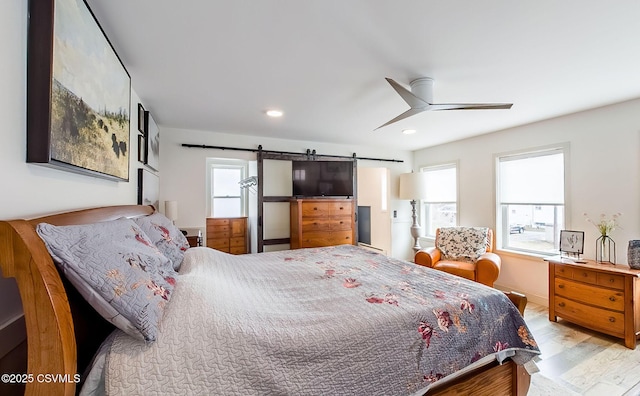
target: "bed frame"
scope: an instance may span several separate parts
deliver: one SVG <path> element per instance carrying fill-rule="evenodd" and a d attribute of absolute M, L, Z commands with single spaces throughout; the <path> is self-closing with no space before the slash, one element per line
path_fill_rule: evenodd
<path fill-rule="evenodd" d="M 5 277 L 14 277 L 18 285 L 22 301 L 27 331 L 28 359 L 27 374 L 67 374 L 72 378 L 77 373 L 82 374 L 101 343 L 114 327 L 101 318 L 60 275 L 43 242 L 35 231 L 35 226 L 42 222 L 58 225 L 85 224 L 113 220 L 123 217 L 135 217 L 148 215 L 154 212 L 153 206 L 131 205 L 120 205 L 75 211 L 27 220 L 0 221 L 0 267 Z M 524 367 L 511 361 L 501 365 L 494 361 L 453 381 L 441 380 L 426 395 L 462 395 L 471 393 L 475 395 L 527 395 L 530 383 L 530 375 Z M 48 383 L 34 381 L 26 384 L 25 395 L 55 394 L 72 396 L 78 391 L 74 382 Z"/>

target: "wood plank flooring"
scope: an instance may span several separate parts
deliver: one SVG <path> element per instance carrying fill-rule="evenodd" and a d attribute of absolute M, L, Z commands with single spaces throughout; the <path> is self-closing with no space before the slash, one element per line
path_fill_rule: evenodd
<path fill-rule="evenodd" d="M 533 396 L 545 395 L 556 396 L 566 395 L 609 396 L 640 396 L 640 346 L 633 350 L 626 348 L 621 340 L 589 330 L 559 319 L 557 323 L 549 321 L 547 307 L 529 302 L 526 308 L 524 317 L 542 353 L 535 361 L 539 371 L 532 375 L 532 383 L 528 395 Z"/>

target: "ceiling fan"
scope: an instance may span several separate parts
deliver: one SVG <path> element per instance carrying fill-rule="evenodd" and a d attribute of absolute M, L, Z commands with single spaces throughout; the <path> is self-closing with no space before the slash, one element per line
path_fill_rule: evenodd
<path fill-rule="evenodd" d="M 425 111 L 452 110 L 472 110 L 495 109 L 510 109 L 513 104 L 509 103 L 474 103 L 433 104 L 433 79 L 428 77 L 421 77 L 410 82 L 411 92 L 392 79 L 386 78 L 387 81 L 411 108 L 398 116 L 377 128 L 376 130 L 401 120 Z"/>

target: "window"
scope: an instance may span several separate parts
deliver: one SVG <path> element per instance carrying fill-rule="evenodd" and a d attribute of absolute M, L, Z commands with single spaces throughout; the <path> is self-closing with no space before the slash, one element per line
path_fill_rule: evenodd
<path fill-rule="evenodd" d="M 423 200 L 423 212 L 422 221 L 426 236 L 435 238 L 435 232 L 437 228 L 444 227 L 457 226 L 457 163 L 422 168 L 423 172 L 427 173 L 427 199 Z"/>
<path fill-rule="evenodd" d="M 499 248 L 535 254 L 558 254 L 559 231 L 564 228 L 565 218 L 565 148 L 561 147 L 497 157 L 497 228 Z"/>
<path fill-rule="evenodd" d="M 245 209 L 246 190 L 241 189 L 239 182 L 246 177 L 246 166 L 243 164 L 236 164 L 213 162 L 209 166 L 210 174 L 210 212 L 212 217 L 236 217 L 243 216 Z"/>

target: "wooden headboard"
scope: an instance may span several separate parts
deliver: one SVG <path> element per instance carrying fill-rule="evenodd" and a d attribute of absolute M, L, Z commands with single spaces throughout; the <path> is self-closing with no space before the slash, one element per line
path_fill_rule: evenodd
<path fill-rule="evenodd" d="M 44 243 L 34 229 L 38 223 L 45 222 L 55 225 L 65 225 L 86 224 L 113 220 L 123 217 L 137 217 L 152 214 L 155 210 L 153 206 L 131 205 L 122 205 L 81 210 L 63 213 L 27 220 L 0 221 L 0 267 L 5 277 L 14 277 L 18 285 L 23 306 L 27 331 L 28 358 L 28 373 L 35 375 L 42 374 L 69 374 L 71 379 L 76 374 L 82 374 L 92 356 L 113 327 L 99 316 L 60 275 Z M 26 384 L 26 395 L 54 394 L 59 395 L 75 395 L 77 385 L 71 381 L 63 383 L 47 383 L 35 381 Z"/>

